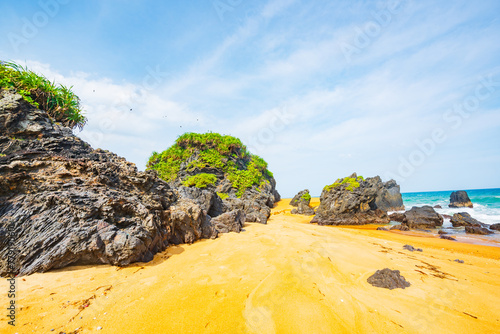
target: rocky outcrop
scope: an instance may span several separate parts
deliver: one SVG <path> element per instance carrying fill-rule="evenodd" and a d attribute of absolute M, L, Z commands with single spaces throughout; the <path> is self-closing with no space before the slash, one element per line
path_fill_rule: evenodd
<path fill-rule="evenodd" d="M 218 233 L 211 223 L 207 212 L 218 210 L 217 198 L 198 198 L 203 205 L 198 205 L 195 201 L 182 197 L 165 182 L 157 177 L 155 171 L 139 172 L 135 165 L 112 153 L 98 149 L 94 150 L 88 144 L 72 134 L 70 129 L 52 122 L 45 111 L 39 110 L 26 103 L 20 96 L 9 91 L 0 90 L 0 235 L 5 236 L 0 241 L 0 275 L 24 275 L 62 267 L 72 264 L 94 264 L 105 263 L 122 266 L 133 262 L 151 260 L 154 254 L 173 244 L 190 243 L 201 238 L 213 238 Z M 8 267 L 7 258 L 9 253 L 15 253 L 13 269 Z"/>
<path fill-rule="evenodd" d="M 404 289 L 411 285 L 404 277 L 400 275 L 400 270 L 393 270 L 386 268 L 381 270 L 377 270 L 375 274 L 371 275 L 367 280 L 368 283 L 376 287 L 386 288 L 391 290 L 396 288 L 400 288 Z"/>
<path fill-rule="evenodd" d="M 385 185 L 378 176 L 364 180 L 355 174 L 347 178 L 337 180 L 333 185 L 325 187 L 322 192 L 320 199 L 320 204 L 316 210 L 316 214 L 311 223 L 317 223 L 321 225 L 357 225 L 374 223 L 379 224 L 385 224 L 390 222 L 386 212 L 378 207 L 376 203 L 379 194 L 384 192 Z"/>
<path fill-rule="evenodd" d="M 408 211 L 405 212 L 405 218 L 403 224 L 407 225 L 410 228 L 435 228 L 438 226 L 442 226 L 443 222 L 443 217 L 436 212 L 431 206 L 424 206 L 422 207 L 413 207 Z"/>
<path fill-rule="evenodd" d="M 291 213 L 294 214 L 306 215 L 310 216 L 315 214 L 315 212 L 313 208 L 312 208 L 307 204 L 301 201 L 299 201 L 298 207 L 291 210 Z"/>
<path fill-rule="evenodd" d="M 245 215 L 244 211 L 240 210 L 235 210 L 228 212 L 226 212 L 216 217 L 211 219 L 211 223 L 218 232 L 222 233 L 235 232 L 239 233 L 244 225 L 245 221 Z"/>
<path fill-rule="evenodd" d="M 477 220 L 471 217 L 468 213 L 464 212 L 460 212 L 462 213 L 455 213 L 450 220 L 451 224 L 452 222 L 453 227 L 468 226 L 485 227 L 485 224 L 484 224 Z"/>
<path fill-rule="evenodd" d="M 475 226 L 465 226 L 465 232 L 471 234 L 473 234 L 486 235 L 492 234 L 495 233 L 487 228 Z"/>
<path fill-rule="evenodd" d="M 396 212 L 389 215 L 389 219 L 392 221 L 399 222 L 401 223 L 405 221 L 405 213 L 402 213 Z"/>
<path fill-rule="evenodd" d="M 395 180 L 390 180 L 384 183 L 383 183 L 381 188 L 379 189 L 374 203 L 377 208 L 386 211 L 400 211 L 405 209 L 400 191 L 400 187 Z"/>
<path fill-rule="evenodd" d="M 296 207 L 300 206 L 299 205 L 299 203 L 303 203 L 309 206 L 311 198 L 308 188 L 297 193 L 292 199 L 289 204 L 290 205 Z"/>
<path fill-rule="evenodd" d="M 450 198 L 450 202 L 449 207 L 451 208 L 455 208 L 466 207 L 473 208 L 473 205 L 471 201 L 468 196 L 467 192 L 465 191 L 456 191 L 451 193 Z"/>
<path fill-rule="evenodd" d="M 500 231 L 500 223 L 496 223 L 498 224 L 493 224 L 488 227 L 492 230 L 495 230 Z"/>

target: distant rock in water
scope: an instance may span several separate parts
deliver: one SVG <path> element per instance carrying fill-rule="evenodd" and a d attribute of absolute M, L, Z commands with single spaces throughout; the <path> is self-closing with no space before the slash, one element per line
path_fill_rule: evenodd
<path fill-rule="evenodd" d="M 198 198 L 199 205 L 194 201 L 183 197 L 152 171 L 139 172 L 135 165 L 112 153 L 98 149 L 94 150 L 88 144 L 72 134 L 71 129 L 54 123 L 45 111 L 36 109 L 23 100 L 21 96 L 10 91 L 0 89 L 0 235 L 6 236 L 0 240 L 0 275 L 24 275 L 67 266 L 73 264 L 99 264 L 104 263 L 122 266 L 138 261 L 150 261 L 154 254 L 173 244 L 191 243 L 201 238 L 215 238 L 218 232 L 211 222 L 207 212 L 221 212 L 219 200 L 210 197 Z M 13 262 L 6 262 L 11 249 L 15 254 Z M 236 230 L 230 226 L 227 230 Z"/>
<path fill-rule="evenodd" d="M 393 180 L 383 183 L 379 176 L 365 179 L 355 173 L 350 176 L 345 178 L 339 179 L 333 184 L 325 187 L 322 192 L 320 199 L 320 204 L 316 210 L 316 214 L 311 223 L 317 223 L 321 225 L 357 225 L 374 223 L 379 224 L 385 224 L 390 222 L 386 210 L 393 210 L 402 206 L 402 201 L 401 194 L 397 195 L 395 191 L 400 189 Z"/>
<path fill-rule="evenodd" d="M 160 177 L 167 182 L 174 188 L 179 188 L 180 196 L 196 201 L 213 217 L 235 210 L 242 210 L 245 214 L 245 221 L 252 222 L 266 223 L 274 203 L 280 200 L 280 196 L 276 189 L 276 183 L 272 173 L 267 168 L 267 163 L 261 158 L 249 152 L 239 139 L 214 133 L 185 133 L 176 140 L 175 144 L 161 153 L 153 152 L 148 163 L 148 169 L 157 171 Z"/>
<path fill-rule="evenodd" d="M 442 206 L 440 205 L 434 205 L 433 208 L 442 209 Z"/>
<path fill-rule="evenodd" d="M 292 199 L 289 204 L 290 205 L 296 207 L 300 206 L 299 205 L 299 203 L 303 203 L 307 205 L 309 205 L 311 200 L 311 196 L 308 189 L 305 189 L 296 194 Z"/>
<path fill-rule="evenodd" d="M 500 231 L 500 223 L 495 224 L 490 225 L 490 227 L 488 227 L 492 230 L 495 230 Z"/>
<path fill-rule="evenodd" d="M 484 226 L 486 225 L 477 220 L 471 217 L 468 213 L 464 212 L 460 212 L 462 213 L 456 213 L 451 217 L 450 222 L 451 222 L 453 227 L 468 226 L 486 227 Z"/>
<path fill-rule="evenodd" d="M 393 270 L 386 268 L 381 270 L 377 270 L 376 273 L 371 276 L 367 279 L 367 282 L 372 285 L 377 287 L 386 288 L 391 290 L 393 289 L 400 288 L 405 289 L 406 287 L 410 287 L 411 284 L 401 275 L 399 270 Z"/>
<path fill-rule="evenodd" d="M 410 228 L 435 228 L 438 226 L 442 226 L 444 221 L 443 217 L 436 212 L 431 206 L 424 206 L 422 207 L 413 207 L 408 211 L 405 212 L 405 218 L 403 224 L 407 225 Z"/>
<path fill-rule="evenodd" d="M 451 208 L 455 208 L 466 207 L 473 208 L 473 205 L 471 201 L 468 196 L 467 192 L 465 191 L 456 191 L 451 193 L 450 198 L 450 202 L 449 207 Z"/>

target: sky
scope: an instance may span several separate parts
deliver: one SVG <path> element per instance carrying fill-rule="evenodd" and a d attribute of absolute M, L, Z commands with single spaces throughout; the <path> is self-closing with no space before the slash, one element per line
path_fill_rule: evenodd
<path fill-rule="evenodd" d="M 496 0 L 419 1 L 413 0 L 357 1 L 254 0 L 126 1 L 68 0 L 12 1 L 0 0 L 1 21 L 0 60 L 17 62 L 61 84 L 70 85 L 81 99 L 88 121 L 83 131 L 74 133 L 95 147 L 110 150 L 134 163 L 143 171 L 151 152 L 166 150 L 183 132 L 213 132 L 239 137 L 250 151 L 266 159 L 277 181 L 277 189 L 286 198 L 306 188 L 317 197 L 325 185 L 354 172 L 365 177 L 380 175 L 383 180 L 396 179 L 402 192 L 491 188 L 500 188 L 500 2 Z"/>

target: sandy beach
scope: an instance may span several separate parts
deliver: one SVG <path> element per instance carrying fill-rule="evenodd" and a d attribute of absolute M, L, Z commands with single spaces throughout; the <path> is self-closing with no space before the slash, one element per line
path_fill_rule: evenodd
<path fill-rule="evenodd" d="M 231 333 L 499 333 L 500 324 L 500 248 L 445 240 L 414 233 L 376 230 L 376 225 L 357 227 L 334 227 L 309 224 L 311 217 L 290 214 L 289 200 L 281 200 L 273 210 L 267 225 L 246 223 L 244 232 L 224 234 L 214 240 L 203 240 L 193 244 L 171 247 L 156 256 L 152 262 L 136 264 L 122 268 L 105 265 L 72 267 L 18 278 L 17 327 L 8 326 L 6 314 L 0 315 L 0 332 L 5 333 Z M 366 279 L 377 270 L 384 268 L 397 269 L 411 284 L 410 288 L 390 290 L 371 286 Z M 424 250 L 411 252 L 402 248 L 405 243 Z M 2 279 L 0 289 L 7 292 L 7 283 Z M 317 205 L 319 200 L 314 198 L 311 204 Z"/>

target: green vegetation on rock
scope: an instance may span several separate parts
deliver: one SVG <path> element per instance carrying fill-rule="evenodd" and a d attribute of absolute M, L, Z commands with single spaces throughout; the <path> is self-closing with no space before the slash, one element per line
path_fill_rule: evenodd
<path fill-rule="evenodd" d="M 361 176 L 357 176 L 356 178 L 350 177 L 346 177 L 342 179 L 339 179 L 334 183 L 330 185 L 325 186 L 323 190 L 328 191 L 330 191 L 335 188 L 342 185 L 347 184 L 346 190 L 353 191 L 354 189 L 359 187 L 360 185 L 359 181 L 364 181 L 364 178 Z"/>
<path fill-rule="evenodd" d="M 86 122 L 86 119 L 81 109 L 79 97 L 72 92 L 71 87 L 67 87 L 62 85 L 57 85 L 41 75 L 35 73 L 27 68 L 12 62 L 0 62 L 0 89 L 12 89 L 22 96 L 24 100 L 37 108 L 44 109 L 54 121 L 60 122 L 65 126 L 73 128 L 78 127 L 82 129 Z"/>
<path fill-rule="evenodd" d="M 226 193 L 217 192 L 217 194 L 221 199 L 225 199 L 229 197 L 229 195 L 230 194 Z"/>
<path fill-rule="evenodd" d="M 311 195 L 308 193 L 306 193 L 302 195 L 301 198 L 302 199 L 306 201 L 310 201 L 311 199 Z"/>
<path fill-rule="evenodd" d="M 225 136 L 215 133 L 200 134 L 196 133 L 187 133 L 180 136 L 174 145 L 161 153 L 153 151 L 146 168 L 156 170 L 161 178 L 169 182 L 175 181 L 182 167 L 187 173 L 198 173 L 195 175 L 214 175 L 206 173 L 212 169 L 222 171 L 235 189 L 237 197 L 241 197 L 245 190 L 253 186 L 264 186 L 273 175 L 267 168 L 267 164 L 261 157 L 249 153 L 240 140 L 231 136 Z M 183 184 L 196 185 L 191 176 L 182 182 Z M 212 183 L 218 182 L 216 178 Z"/>
<path fill-rule="evenodd" d="M 183 185 L 188 186 L 186 187 L 194 186 L 198 188 L 205 188 L 209 185 L 213 185 L 217 182 L 217 178 L 215 175 L 206 173 L 200 173 L 202 174 L 197 174 L 189 177 L 182 181 Z"/>

